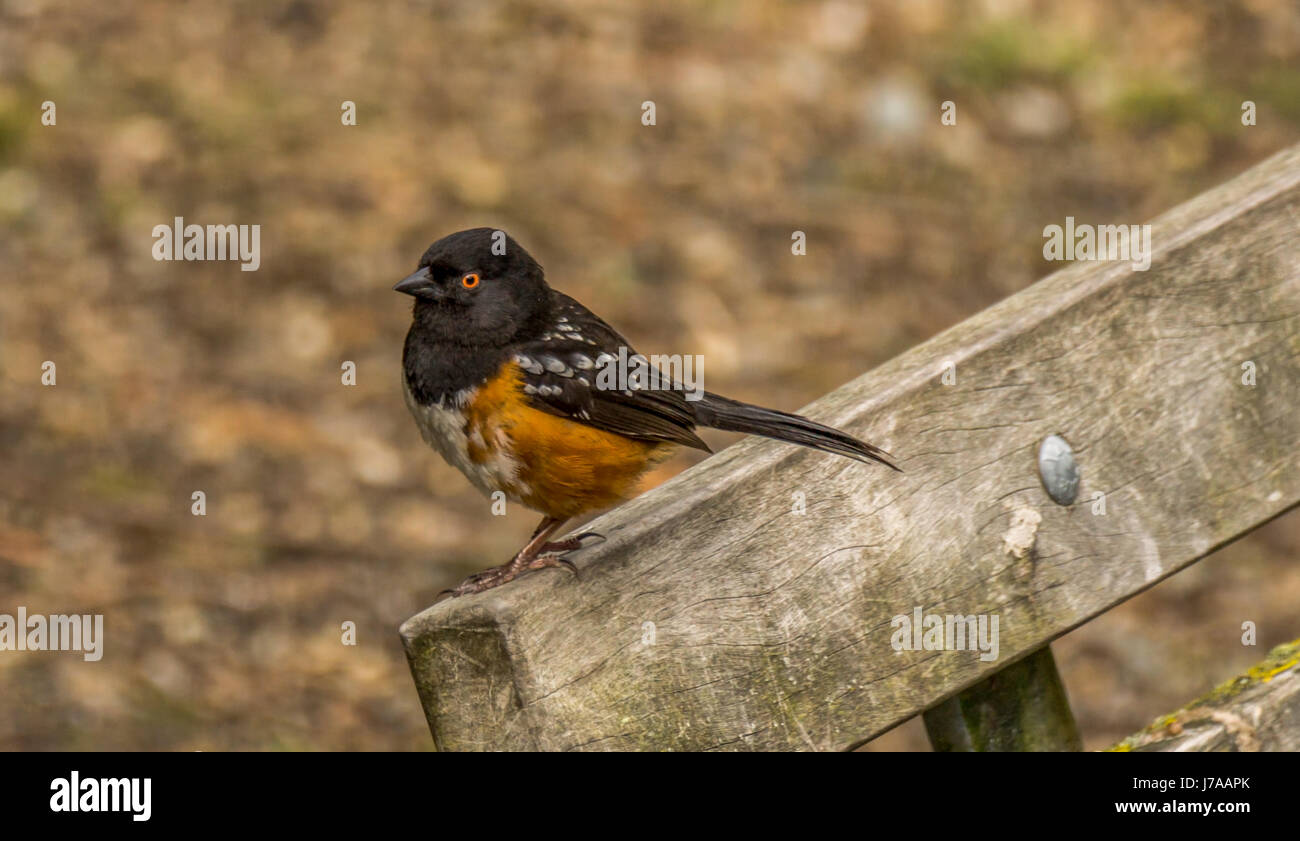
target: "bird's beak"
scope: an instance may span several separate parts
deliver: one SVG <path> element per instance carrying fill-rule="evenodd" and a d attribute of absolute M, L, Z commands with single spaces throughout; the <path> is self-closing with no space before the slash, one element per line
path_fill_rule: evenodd
<path fill-rule="evenodd" d="M 393 290 L 398 292 L 416 297 L 430 298 L 441 297 L 439 288 L 433 278 L 427 265 L 394 285 Z"/>

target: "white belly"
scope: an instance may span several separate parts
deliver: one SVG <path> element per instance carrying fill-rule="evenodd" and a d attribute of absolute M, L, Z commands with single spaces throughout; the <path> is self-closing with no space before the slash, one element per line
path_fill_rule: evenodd
<path fill-rule="evenodd" d="M 497 454 L 480 464 L 470 460 L 465 416 L 461 408 L 473 397 L 474 389 L 457 393 L 454 398 L 441 405 L 424 406 L 417 403 L 403 375 L 405 401 L 425 442 L 439 452 L 445 460 L 467 477 L 472 484 L 489 497 L 496 491 L 503 491 L 510 500 L 518 502 L 517 492 L 521 491 L 518 479 L 518 463 L 504 454 L 511 449 L 506 441 L 497 442 L 506 445 L 492 448 Z M 476 439 L 475 443 L 482 450 L 483 441 Z"/>

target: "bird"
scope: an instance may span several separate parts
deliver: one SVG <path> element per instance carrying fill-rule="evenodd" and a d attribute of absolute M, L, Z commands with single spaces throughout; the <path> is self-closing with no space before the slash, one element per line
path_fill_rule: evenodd
<path fill-rule="evenodd" d="M 898 470 L 886 451 L 805 417 L 738 401 L 708 391 L 688 396 L 682 384 L 669 376 L 647 382 L 645 377 L 599 378 L 599 371 L 621 357 L 644 360 L 616 330 L 575 299 L 548 286 L 542 266 L 504 230 L 482 227 L 455 232 L 436 241 L 423 253 L 416 270 L 392 288 L 415 299 L 402 357 L 404 399 L 424 441 L 490 499 L 497 493 L 544 516 L 529 540 L 508 562 L 472 575 L 443 593 L 454 598 L 499 587 L 530 571 L 556 567 L 577 571 L 564 555 L 604 538 L 593 531 L 553 541 L 565 522 L 612 506 L 634 495 L 644 473 L 680 447 L 712 452 L 695 430 L 702 427 L 756 435 Z"/>

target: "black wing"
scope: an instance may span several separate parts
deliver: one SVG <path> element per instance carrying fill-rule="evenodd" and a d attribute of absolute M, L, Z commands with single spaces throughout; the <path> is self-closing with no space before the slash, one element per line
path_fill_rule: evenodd
<path fill-rule="evenodd" d="M 515 360 L 523 372 L 525 394 L 535 408 L 606 431 L 643 441 L 671 442 L 707 451 L 709 447 L 695 434 L 696 418 L 682 391 L 665 378 L 655 387 L 645 383 L 624 382 L 621 390 L 612 375 L 621 353 L 630 360 L 637 354 L 619 333 L 572 298 L 553 291 L 551 323 L 543 336 L 515 346 Z M 601 375 L 606 365 L 614 368 Z"/>

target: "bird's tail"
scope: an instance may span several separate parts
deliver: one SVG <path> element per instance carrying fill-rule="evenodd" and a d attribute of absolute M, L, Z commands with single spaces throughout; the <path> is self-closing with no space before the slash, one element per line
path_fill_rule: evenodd
<path fill-rule="evenodd" d="M 865 462 L 875 461 L 901 472 L 890 460 L 887 452 L 840 431 L 800 416 L 737 401 L 707 391 L 701 400 L 689 403 L 700 425 L 718 429 L 756 435 L 799 445 Z"/>

